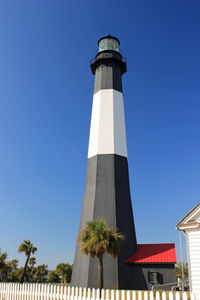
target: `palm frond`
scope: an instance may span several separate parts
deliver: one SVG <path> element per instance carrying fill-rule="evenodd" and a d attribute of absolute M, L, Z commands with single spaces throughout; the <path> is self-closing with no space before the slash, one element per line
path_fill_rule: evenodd
<path fill-rule="evenodd" d="M 111 256 L 114 258 L 119 254 L 120 245 L 123 239 L 125 238 L 122 233 L 118 233 L 115 229 L 109 228 L 104 219 L 98 219 L 96 220 L 87 222 L 87 226 L 80 233 L 78 239 L 81 245 L 81 252 L 85 255 L 91 254 L 89 255 L 92 257 L 100 257 L 106 252 Z"/>

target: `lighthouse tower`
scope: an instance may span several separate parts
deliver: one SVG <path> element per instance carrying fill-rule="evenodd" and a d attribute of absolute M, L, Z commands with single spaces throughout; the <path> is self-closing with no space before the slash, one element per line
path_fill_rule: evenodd
<path fill-rule="evenodd" d="M 109 227 L 116 228 L 125 235 L 125 241 L 122 241 L 119 258 L 113 259 L 105 254 L 104 258 L 104 288 L 125 288 L 131 285 L 128 283 L 134 279 L 130 278 L 126 260 L 137 251 L 137 244 L 133 217 L 129 184 L 126 136 L 123 95 L 122 90 L 122 75 L 126 72 L 127 68 L 126 62 L 120 53 L 119 48 L 120 43 L 118 39 L 109 35 L 102 38 L 98 42 L 99 50 L 94 60 L 91 64 L 91 69 L 95 78 L 92 113 L 91 122 L 88 155 L 87 170 L 85 192 L 80 223 L 79 232 L 85 227 L 87 222 L 99 218 L 104 218 Z M 77 241 L 72 277 L 72 286 L 98 288 L 98 266 L 97 259 L 81 254 L 79 242 Z"/>

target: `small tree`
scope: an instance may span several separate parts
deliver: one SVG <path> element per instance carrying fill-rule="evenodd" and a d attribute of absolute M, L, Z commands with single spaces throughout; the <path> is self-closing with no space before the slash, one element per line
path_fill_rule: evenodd
<path fill-rule="evenodd" d="M 66 264 L 68 265 L 67 271 L 66 269 L 65 280 L 66 283 L 70 283 L 71 282 L 72 270 L 72 266 L 70 264 Z"/>
<path fill-rule="evenodd" d="M 7 268 L 6 261 L 8 254 L 7 256 L 7 252 L 5 252 L 1 253 L 1 248 L 0 251 L 0 279 L 2 282 L 5 278 L 6 281 Z"/>
<path fill-rule="evenodd" d="M 31 254 L 33 254 L 37 251 L 37 247 L 34 247 L 32 243 L 31 244 L 30 240 L 24 240 L 24 241 L 19 247 L 18 252 L 25 252 L 25 254 L 27 257 L 24 267 L 22 275 L 20 281 L 20 283 L 23 283 L 24 281 L 24 279 L 26 272 L 27 267 Z"/>
<path fill-rule="evenodd" d="M 29 264 L 31 267 L 35 267 L 34 266 L 36 263 L 36 258 L 35 257 L 31 257 L 29 260 Z"/>
<path fill-rule="evenodd" d="M 29 264 L 28 262 L 29 268 L 28 266 L 27 271 L 28 275 L 27 273 L 29 280 L 29 282 L 34 282 L 34 277 L 36 270 L 37 269 L 33 266 L 36 264 L 36 259 L 35 257 L 31 257 L 29 260 Z"/>
<path fill-rule="evenodd" d="M 36 282 L 41 283 L 43 283 L 47 282 L 48 277 L 47 279 L 48 272 L 47 267 L 48 269 L 48 265 L 42 264 L 44 265 L 41 265 L 36 268 L 35 275 Z"/>
<path fill-rule="evenodd" d="M 113 259 L 119 255 L 120 245 L 123 239 L 125 238 L 122 233 L 118 233 L 116 229 L 109 228 L 104 219 L 98 219 L 93 221 L 87 222 L 86 228 L 81 231 L 78 238 L 80 242 L 81 246 L 81 252 L 85 255 L 90 254 L 91 258 L 98 257 L 99 281 L 99 285 L 100 291 L 103 287 L 103 254 L 108 253 Z"/>
<path fill-rule="evenodd" d="M 62 277 L 62 282 L 64 285 L 64 283 L 69 281 L 66 281 L 71 279 L 71 271 L 72 273 L 71 265 L 67 263 L 61 263 L 57 265 L 56 268 L 56 273 Z"/>
<path fill-rule="evenodd" d="M 49 273 L 48 280 L 48 282 L 51 283 L 60 283 L 60 278 L 58 274 L 56 272 L 52 271 Z"/>

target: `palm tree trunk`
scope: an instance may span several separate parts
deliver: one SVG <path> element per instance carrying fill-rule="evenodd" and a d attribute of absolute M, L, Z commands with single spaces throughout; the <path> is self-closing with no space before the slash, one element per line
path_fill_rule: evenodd
<path fill-rule="evenodd" d="M 103 257 L 101 254 L 98 259 L 99 259 L 98 263 L 99 275 L 99 286 L 100 292 L 101 294 L 101 290 L 103 289 Z"/>
<path fill-rule="evenodd" d="M 24 267 L 20 282 L 21 283 L 25 282 L 24 281 L 24 277 L 25 277 L 26 270 L 30 256 L 30 253 L 27 257 Z"/>

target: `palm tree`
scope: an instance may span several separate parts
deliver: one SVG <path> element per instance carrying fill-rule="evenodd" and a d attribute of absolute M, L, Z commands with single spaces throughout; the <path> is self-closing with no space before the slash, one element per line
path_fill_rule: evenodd
<path fill-rule="evenodd" d="M 67 280 L 71 275 L 71 265 L 67 263 L 61 263 L 57 265 L 56 268 L 56 273 L 62 277 L 62 282 L 64 285 L 65 281 L 65 277 L 67 282 Z"/>
<path fill-rule="evenodd" d="M 6 263 L 7 256 L 8 256 L 6 252 L 1 253 L 1 248 L 0 251 L 0 280 L 2 280 L 6 273 L 7 266 Z"/>
<path fill-rule="evenodd" d="M 36 282 L 40 283 L 44 283 L 47 282 L 47 278 L 48 272 L 47 267 L 48 269 L 48 265 L 43 264 L 43 265 L 38 266 L 36 269 L 35 275 L 36 279 Z"/>
<path fill-rule="evenodd" d="M 31 257 L 29 260 L 29 264 L 31 267 L 35 267 L 34 266 L 36 263 L 36 258 L 35 257 Z"/>
<path fill-rule="evenodd" d="M 81 244 L 81 252 L 85 255 L 90 254 L 91 258 L 98 257 L 99 281 L 99 285 L 100 291 L 103 287 L 103 257 L 104 253 L 108 253 L 113 259 L 119 255 L 120 245 L 123 239 L 125 239 L 122 233 L 118 233 L 116 229 L 109 228 L 104 219 L 98 219 L 96 220 L 87 222 L 86 228 L 81 231 L 78 238 Z"/>
<path fill-rule="evenodd" d="M 13 259 L 12 262 L 11 260 L 9 264 L 12 270 L 17 270 L 18 264 L 18 260 L 17 259 Z"/>
<path fill-rule="evenodd" d="M 36 268 L 34 266 L 36 263 L 36 258 L 34 257 L 32 257 L 30 258 L 28 263 L 30 267 L 28 269 L 29 277 L 29 281 L 32 282 L 34 281 L 34 273 L 36 272 Z"/>
<path fill-rule="evenodd" d="M 27 257 L 24 267 L 20 282 L 21 283 L 25 282 L 24 281 L 24 278 L 26 273 L 26 269 L 28 264 L 29 259 L 31 255 L 32 254 L 33 254 L 37 251 L 37 247 L 34 247 L 32 243 L 31 244 L 30 240 L 24 240 L 24 241 L 19 247 L 18 252 L 25 252 L 25 254 Z"/>

